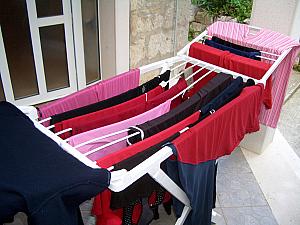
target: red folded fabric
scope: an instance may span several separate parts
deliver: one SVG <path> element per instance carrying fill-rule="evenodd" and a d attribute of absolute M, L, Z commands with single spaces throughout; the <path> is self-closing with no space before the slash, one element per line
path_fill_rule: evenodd
<path fill-rule="evenodd" d="M 240 96 L 225 105 L 214 113 L 203 120 L 182 134 L 172 142 L 177 147 L 177 160 L 184 163 L 197 164 L 218 158 L 222 156 L 230 154 L 236 148 L 247 133 L 254 132 L 259 130 L 259 116 L 261 107 L 263 92 L 263 86 L 260 84 L 253 86 L 244 88 Z"/>

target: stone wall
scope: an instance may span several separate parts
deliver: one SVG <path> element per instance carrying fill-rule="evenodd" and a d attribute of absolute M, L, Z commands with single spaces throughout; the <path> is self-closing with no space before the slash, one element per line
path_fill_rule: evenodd
<path fill-rule="evenodd" d="M 190 19 L 193 18 L 194 8 L 189 0 L 131 0 L 130 29 L 130 67 L 133 68 L 148 64 L 153 62 L 173 56 L 188 42 L 188 32 Z"/>

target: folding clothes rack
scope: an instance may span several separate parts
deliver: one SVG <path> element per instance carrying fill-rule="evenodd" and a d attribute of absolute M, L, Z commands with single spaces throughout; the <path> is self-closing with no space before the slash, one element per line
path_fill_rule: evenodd
<path fill-rule="evenodd" d="M 171 147 L 166 146 L 132 169 L 128 171 L 125 169 L 111 172 L 111 179 L 109 189 L 115 192 L 119 192 L 125 189 L 146 174 L 148 174 L 157 182 L 176 198 L 184 204 L 184 208 L 182 214 L 175 224 L 176 225 L 183 225 L 191 209 L 190 202 L 185 192 L 160 168 L 160 164 L 171 156 L 173 153 Z M 161 73 L 168 69 L 173 65 L 179 62 L 183 62 L 195 64 L 202 67 L 204 66 L 209 70 L 215 70 L 215 72 L 223 72 L 231 75 L 235 77 L 241 76 L 245 82 L 249 77 L 232 71 L 188 56 L 188 51 L 191 44 L 200 40 L 207 36 L 207 31 L 205 31 L 189 43 L 181 50 L 178 52 L 177 56 L 163 60 L 141 67 L 140 68 L 140 73 L 143 74 L 158 69 L 162 69 Z M 35 127 L 53 140 L 63 149 L 86 165 L 92 168 L 100 168 L 96 163 L 89 159 L 70 145 L 64 140 L 42 125 L 42 124 L 31 117 Z M 255 83 L 262 83 L 265 85 L 266 81 L 284 58 L 289 53 L 290 49 L 283 52 L 277 59 L 262 78 L 259 80 L 254 79 Z M 28 112 L 32 109 L 36 109 L 33 106 L 19 108 L 24 112 Z M 188 129 L 184 129 L 180 132 L 182 133 Z M 214 211 L 213 216 L 217 215 Z"/>

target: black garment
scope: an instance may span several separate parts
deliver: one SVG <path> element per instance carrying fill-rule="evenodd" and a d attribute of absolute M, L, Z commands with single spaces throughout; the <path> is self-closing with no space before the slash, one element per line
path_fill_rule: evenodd
<path fill-rule="evenodd" d="M 260 51 L 259 51 L 255 49 L 246 47 L 232 43 L 224 40 L 214 36 L 213 35 L 212 40 L 215 42 L 229 47 L 234 48 L 241 51 L 250 52 L 256 52 L 260 54 Z"/>
<path fill-rule="evenodd" d="M 238 96 L 240 96 L 239 95 L 243 89 L 244 85 L 243 80 L 241 77 L 237 77 L 236 79 L 232 81 L 230 85 L 220 93 L 220 94 L 207 104 L 202 107 L 201 108 L 201 119 L 203 119 L 205 118 L 216 110 L 220 108 Z"/>
<path fill-rule="evenodd" d="M 207 39 L 203 42 L 207 45 L 224 51 L 228 51 L 232 53 L 243 57 L 250 58 L 255 60 L 259 60 L 261 59 L 258 57 L 256 57 L 261 55 L 260 52 L 256 51 L 251 52 L 247 51 L 243 51 L 235 48 L 218 43 L 212 40 L 209 40 Z"/>
<path fill-rule="evenodd" d="M 110 107 L 117 105 L 132 99 L 141 95 L 148 92 L 156 87 L 163 81 L 168 81 L 170 77 L 170 70 L 167 70 L 166 72 L 139 86 L 126 92 L 108 99 L 89 105 L 75 109 L 65 112 L 59 114 L 53 115 L 51 120 L 51 124 L 53 124 L 72 118 L 90 113 Z"/>
<path fill-rule="evenodd" d="M 110 205 L 112 209 L 116 209 L 125 207 L 130 204 L 130 202 L 144 198 L 149 197 L 153 191 L 160 189 L 160 185 L 156 182 L 147 174 L 146 174 L 123 191 L 119 192 L 111 192 L 111 200 Z M 129 170 L 133 168 L 154 154 L 161 149 L 164 144 L 169 142 L 179 136 L 179 133 L 176 133 L 165 140 L 149 148 L 144 151 L 137 154 L 115 165 L 114 166 L 114 170 L 125 169 Z"/>
<path fill-rule="evenodd" d="M 74 225 L 83 224 L 79 208 L 79 204 L 91 198 L 99 193 L 109 185 L 110 181 L 110 172 L 104 169 L 93 169 L 85 165 L 60 148 L 59 145 L 37 129 L 29 118 L 13 105 L 6 102 L 0 102 L 0 155 L 0 224 L 11 221 L 14 215 L 18 212 L 23 212 L 27 214 L 29 224 L 36 225 Z"/>
<path fill-rule="evenodd" d="M 188 117 L 201 108 L 202 105 L 204 105 L 219 94 L 222 91 L 230 84 L 232 80 L 232 76 L 224 73 L 219 73 L 202 87 L 200 91 L 195 94 L 189 99 L 185 101 L 181 104 L 167 113 L 157 118 L 136 126 L 144 131 L 144 138 L 149 137 L 166 129 Z M 141 140 L 141 136 L 135 136 L 129 139 L 129 143 L 135 143 Z M 136 128 L 130 128 L 128 133 L 132 134 L 138 131 Z"/>
<path fill-rule="evenodd" d="M 184 163 L 174 160 L 167 160 L 167 169 L 169 177 L 182 188 L 187 195 L 191 203 L 192 209 L 187 218 L 184 224 L 187 225 L 211 225 L 211 220 L 213 201 L 214 180 L 215 168 L 215 160 L 212 160 L 195 165 Z M 179 217 L 181 216 L 183 208 L 183 204 L 173 197 L 173 204 L 176 216 Z M 168 145 L 173 149 L 173 152 L 176 156 L 176 147 L 172 144 Z"/>

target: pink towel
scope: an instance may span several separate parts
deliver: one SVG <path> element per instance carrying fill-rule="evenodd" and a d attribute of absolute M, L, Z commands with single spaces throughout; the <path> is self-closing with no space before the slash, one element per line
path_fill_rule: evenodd
<path fill-rule="evenodd" d="M 57 100 L 43 105 L 39 107 L 40 114 L 40 119 L 44 119 L 56 114 L 62 113 L 68 111 L 78 108 L 101 101 L 112 97 L 118 95 L 138 86 L 140 78 L 140 73 L 139 69 L 134 69 L 127 72 L 118 75 L 106 80 L 97 83 L 93 85 L 79 91 Z"/>
<path fill-rule="evenodd" d="M 69 141 L 69 144 L 75 147 L 75 146 L 79 144 L 95 138 L 99 137 L 129 128 L 131 126 L 135 126 L 156 118 L 170 111 L 171 100 L 167 100 L 167 101 L 152 109 L 141 114 L 126 120 L 89 131 L 76 135 L 72 136 Z M 128 135 L 127 132 L 123 132 L 123 133 L 110 137 L 96 141 L 78 148 L 81 153 L 85 153 L 91 150 L 104 145 L 113 141 L 119 139 Z M 96 152 L 88 156 L 91 160 L 96 160 L 106 155 L 124 148 L 127 146 L 126 140 L 125 140 L 118 143 Z"/>
<path fill-rule="evenodd" d="M 248 25 L 231 22 L 216 22 L 207 28 L 209 35 L 218 37 L 224 40 L 247 47 L 280 55 L 285 50 L 292 48 L 290 52 L 280 64 L 274 72 L 273 71 L 272 78 L 273 83 L 272 94 L 273 104 L 271 109 L 266 109 L 263 105 L 260 116 L 260 122 L 265 125 L 276 128 L 278 122 L 284 99 L 289 78 L 295 58 L 300 50 L 300 43 L 288 36 L 266 29 L 262 29 L 254 34 L 250 34 L 250 30 Z M 277 57 L 266 54 L 261 54 L 264 56 L 276 59 Z M 269 63 L 273 63 L 273 61 L 261 59 Z"/>

